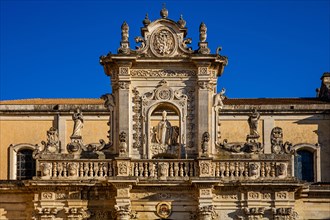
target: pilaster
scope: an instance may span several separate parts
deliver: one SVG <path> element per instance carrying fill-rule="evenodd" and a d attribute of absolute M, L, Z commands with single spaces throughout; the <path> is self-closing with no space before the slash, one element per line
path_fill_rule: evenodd
<path fill-rule="evenodd" d="M 264 131 L 263 132 L 264 152 L 266 154 L 270 154 L 272 153 L 271 144 L 271 135 L 272 129 L 273 129 L 275 124 L 274 121 L 273 117 L 269 116 L 268 116 L 263 119 L 264 126 L 263 127 Z"/>

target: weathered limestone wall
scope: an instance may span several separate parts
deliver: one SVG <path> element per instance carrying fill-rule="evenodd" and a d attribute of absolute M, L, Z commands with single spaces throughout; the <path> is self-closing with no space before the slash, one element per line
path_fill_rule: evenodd
<path fill-rule="evenodd" d="M 25 116 L 19 117 L 14 116 L 12 117 L 1 117 L 0 120 L 0 168 L 0 179 L 4 180 L 8 178 L 8 160 L 9 156 L 8 153 L 8 149 L 11 144 L 14 145 L 22 143 L 39 144 L 42 140 L 46 140 L 46 132 L 49 128 L 53 126 L 54 117 L 48 116 L 45 117 L 41 116 Z"/>
<path fill-rule="evenodd" d="M 59 135 L 60 145 L 62 149 L 65 149 L 67 144 L 70 143 L 70 136 L 72 135 L 73 127 L 72 116 L 41 116 L 1 116 L 0 119 L 0 171 L 0 180 L 4 180 L 8 179 L 9 149 L 10 145 L 15 145 L 23 143 L 42 146 L 41 141 L 47 141 L 47 132 L 51 126 L 59 129 Z M 108 141 L 107 137 L 109 128 L 107 124 L 108 120 L 108 116 L 88 116 L 87 113 L 84 117 L 84 127 L 82 132 L 84 144 L 97 143 L 102 139 Z"/>

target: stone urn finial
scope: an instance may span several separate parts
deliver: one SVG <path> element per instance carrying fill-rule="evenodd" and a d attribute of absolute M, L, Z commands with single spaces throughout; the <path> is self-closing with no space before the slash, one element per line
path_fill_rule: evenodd
<path fill-rule="evenodd" d="M 162 10 L 160 12 L 161 17 L 163 18 L 167 18 L 168 16 L 168 10 L 166 9 L 166 5 L 164 2 Z"/>

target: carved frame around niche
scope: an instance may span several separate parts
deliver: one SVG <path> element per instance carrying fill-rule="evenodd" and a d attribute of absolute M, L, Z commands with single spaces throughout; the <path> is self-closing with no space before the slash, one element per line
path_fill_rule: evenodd
<path fill-rule="evenodd" d="M 152 155 L 150 147 L 151 147 L 151 136 L 150 132 L 151 126 L 150 124 L 152 112 L 159 106 L 165 104 L 172 106 L 176 110 L 179 117 L 179 126 L 180 130 L 179 141 L 179 147 L 185 146 L 186 142 L 186 127 L 187 119 L 186 121 L 187 113 L 187 101 L 188 97 L 179 90 L 174 90 L 168 86 L 166 81 L 162 80 L 158 86 L 151 92 L 144 94 L 142 98 L 142 115 L 143 121 L 142 126 L 142 132 L 143 132 L 142 136 L 145 137 L 143 143 L 143 153 L 149 160 L 155 155 Z M 163 91 L 169 94 L 168 96 L 160 95 L 165 93 Z M 180 157 L 181 153 L 181 149 L 180 147 L 178 158 Z"/>

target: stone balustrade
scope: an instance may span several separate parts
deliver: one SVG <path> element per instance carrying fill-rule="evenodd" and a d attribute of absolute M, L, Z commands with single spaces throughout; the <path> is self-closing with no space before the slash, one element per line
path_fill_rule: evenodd
<path fill-rule="evenodd" d="M 231 159 L 223 160 L 215 160 L 211 158 L 189 159 L 141 159 L 141 160 L 126 158 L 118 158 L 114 160 L 106 159 L 101 160 L 95 159 L 88 160 L 84 159 L 69 160 L 65 159 L 61 160 L 38 160 L 38 176 L 42 179 L 68 179 L 72 178 L 79 179 L 104 179 L 108 177 L 121 176 L 130 176 L 135 177 L 141 180 L 188 180 L 192 177 L 209 177 L 223 180 L 262 179 L 282 179 L 292 176 L 289 159 L 283 160 L 267 160 L 253 159 L 235 160 Z"/>

